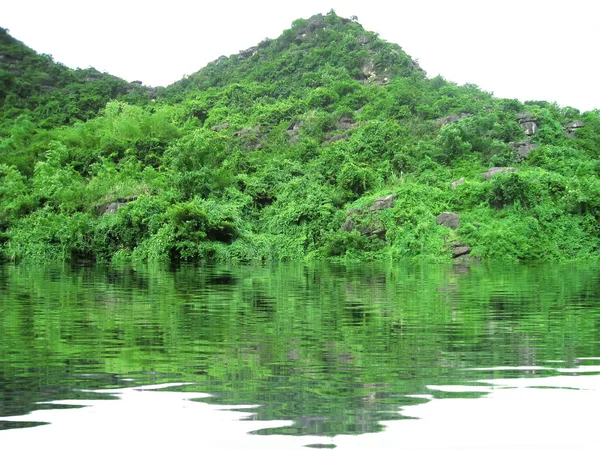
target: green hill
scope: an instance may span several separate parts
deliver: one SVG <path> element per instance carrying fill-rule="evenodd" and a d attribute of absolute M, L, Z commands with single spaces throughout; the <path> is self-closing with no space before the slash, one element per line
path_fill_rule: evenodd
<path fill-rule="evenodd" d="M 386 42 L 357 23 L 331 13 L 297 21 L 277 39 L 267 40 L 238 54 L 217 59 L 198 72 L 166 88 L 149 88 L 88 69 L 74 71 L 30 50 L 3 31 L 0 56 L 0 252 L 7 261 L 77 260 L 152 261 L 204 260 L 243 261 L 330 258 L 362 259 L 399 258 L 446 260 L 453 258 L 503 258 L 523 260 L 597 258 L 600 241 L 597 219 L 600 214 L 600 112 L 584 112 L 550 103 L 499 99 L 473 85 L 458 86 L 440 77 L 430 78 L 399 46 Z"/>

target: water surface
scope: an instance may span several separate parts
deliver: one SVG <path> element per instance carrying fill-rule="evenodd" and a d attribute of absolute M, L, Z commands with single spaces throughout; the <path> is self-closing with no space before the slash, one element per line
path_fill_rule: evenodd
<path fill-rule="evenodd" d="M 44 445 L 48 448 L 81 448 L 82 442 L 104 448 L 120 435 L 121 442 L 159 449 L 176 442 L 181 448 L 305 448 L 310 445 L 344 448 L 600 448 L 594 425 L 600 390 L 600 266 L 591 264 L 526 266 L 512 265 L 317 265 L 182 267 L 176 269 L 0 266 L 0 445 Z"/>

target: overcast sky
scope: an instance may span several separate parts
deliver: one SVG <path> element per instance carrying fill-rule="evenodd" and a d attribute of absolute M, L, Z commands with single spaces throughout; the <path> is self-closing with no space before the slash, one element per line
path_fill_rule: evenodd
<path fill-rule="evenodd" d="M 355 15 L 367 30 L 374 31 L 388 41 L 397 43 L 425 69 L 430 77 L 440 74 L 450 81 L 475 84 L 499 97 L 555 101 L 563 106 L 573 106 L 583 111 L 600 108 L 600 0 L 543 1 L 534 0 L 401 0 L 376 2 L 364 0 L 301 0 L 296 2 L 264 0 L 245 1 L 163 0 L 104 0 L 98 1 L 74 0 L 0 0 L 0 26 L 8 28 L 13 36 L 39 52 L 51 54 L 55 60 L 71 67 L 94 67 L 129 80 L 140 80 L 149 85 L 166 85 L 198 70 L 214 59 L 255 45 L 266 37 L 275 38 L 295 20 L 334 9 L 338 15 L 348 17 Z"/>

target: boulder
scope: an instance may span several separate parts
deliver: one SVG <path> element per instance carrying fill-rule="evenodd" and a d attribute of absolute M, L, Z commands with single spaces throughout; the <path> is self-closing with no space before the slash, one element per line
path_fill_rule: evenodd
<path fill-rule="evenodd" d="M 224 130 L 229 128 L 229 124 L 227 121 L 226 123 L 220 124 L 212 127 L 211 130 L 214 131 L 219 131 Z"/>
<path fill-rule="evenodd" d="M 258 48 L 256 47 L 251 47 L 247 49 L 240 51 L 238 54 L 241 60 L 242 59 L 246 59 L 254 55 L 258 50 Z"/>
<path fill-rule="evenodd" d="M 349 136 L 341 134 L 337 133 L 339 134 L 336 134 L 330 135 L 326 137 L 323 143 L 326 145 L 329 144 L 342 140 L 348 140 Z"/>
<path fill-rule="evenodd" d="M 380 220 L 376 219 L 368 225 L 359 228 L 359 232 L 364 236 L 371 238 L 377 238 L 385 240 L 386 232 L 386 228 Z"/>
<path fill-rule="evenodd" d="M 251 129 L 250 128 L 246 128 L 241 130 L 240 130 L 233 133 L 233 137 L 237 137 L 246 135 L 250 133 Z"/>
<path fill-rule="evenodd" d="M 531 151 L 538 148 L 538 145 L 530 142 L 529 140 L 518 142 L 512 142 L 509 144 L 515 151 L 518 159 L 526 159 Z"/>
<path fill-rule="evenodd" d="M 357 36 L 355 42 L 361 45 L 364 45 L 369 44 L 372 40 L 373 39 L 369 36 L 365 35 Z"/>
<path fill-rule="evenodd" d="M 362 72 L 365 78 L 369 78 L 374 77 L 377 75 L 375 71 L 375 64 L 372 60 L 368 60 L 370 61 L 365 62 L 362 67 Z"/>
<path fill-rule="evenodd" d="M 583 128 L 585 125 L 583 121 L 577 120 L 579 121 L 574 121 L 569 123 L 565 125 L 565 130 L 566 134 L 570 137 L 575 137 L 575 130 L 581 128 Z"/>
<path fill-rule="evenodd" d="M 454 246 L 452 254 L 453 258 L 456 258 L 467 255 L 471 252 L 472 248 L 468 246 L 462 244 L 458 246 Z"/>
<path fill-rule="evenodd" d="M 341 230 L 345 232 L 350 232 L 354 229 L 355 225 L 354 220 L 352 217 L 348 217 L 344 223 L 342 225 Z"/>
<path fill-rule="evenodd" d="M 303 121 L 299 121 L 297 122 L 292 122 L 288 128 L 287 127 L 287 131 L 297 131 L 302 127 L 303 123 Z"/>
<path fill-rule="evenodd" d="M 465 179 L 466 178 L 462 177 L 452 183 L 451 186 L 452 190 L 456 190 L 457 186 L 463 183 L 464 183 Z"/>
<path fill-rule="evenodd" d="M 565 126 L 566 129 L 572 129 L 583 128 L 585 125 L 583 121 L 577 120 L 579 121 L 574 121 L 567 124 Z"/>
<path fill-rule="evenodd" d="M 436 220 L 437 224 L 443 226 L 448 227 L 452 229 L 457 229 L 460 224 L 460 215 L 455 213 L 449 212 L 444 212 L 437 216 Z"/>
<path fill-rule="evenodd" d="M 137 199 L 139 197 L 136 195 L 117 199 L 116 201 L 104 204 L 96 207 L 96 212 L 101 215 L 113 214 L 117 213 L 118 209 Z"/>
<path fill-rule="evenodd" d="M 341 130 L 345 131 L 356 127 L 357 126 L 353 121 L 351 117 L 343 117 L 339 120 L 338 124 L 338 128 Z"/>
<path fill-rule="evenodd" d="M 104 205 L 104 209 L 101 213 L 101 215 L 114 214 L 117 212 L 119 208 L 126 205 L 128 203 L 120 202 L 113 202 L 108 204 Z"/>
<path fill-rule="evenodd" d="M 485 177 L 486 181 L 488 181 L 493 177 L 498 174 L 502 174 L 509 173 L 517 171 L 517 169 L 513 167 L 494 167 L 489 169 L 481 174 Z"/>
<path fill-rule="evenodd" d="M 398 199 L 398 194 L 392 194 L 387 196 L 376 199 L 373 204 L 369 209 L 370 212 L 373 212 L 385 209 L 392 208 L 394 205 L 394 200 Z"/>
<path fill-rule="evenodd" d="M 539 129 L 539 125 L 534 117 L 529 113 L 521 113 L 516 116 L 520 126 L 527 136 L 532 136 Z"/>
<path fill-rule="evenodd" d="M 462 113 L 458 114 L 453 114 L 440 118 L 436 119 L 436 123 L 440 126 L 447 125 L 458 121 L 466 117 L 472 116 L 472 114 L 468 113 Z"/>

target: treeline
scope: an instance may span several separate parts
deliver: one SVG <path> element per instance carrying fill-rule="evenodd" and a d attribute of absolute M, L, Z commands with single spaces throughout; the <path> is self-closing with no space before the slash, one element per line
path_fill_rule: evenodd
<path fill-rule="evenodd" d="M 92 71 L 73 71 L 29 50 L 3 32 L 0 78 L 3 82 L 0 137 L 0 254 L 10 261 L 86 260 L 139 261 L 213 260 L 240 261 L 333 258 L 360 259 L 400 258 L 449 259 L 457 246 L 469 249 L 470 257 L 529 260 L 596 258 L 600 244 L 600 159 L 600 116 L 597 110 L 584 113 L 550 103 L 498 99 L 472 85 L 458 86 L 439 77 L 429 79 L 402 49 L 365 30 L 358 23 L 330 14 L 297 21 L 279 37 L 229 57 L 223 57 L 168 88 L 152 89 Z M 457 229 L 437 225 L 435 217 L 446 210 L 461 215 Z M 34 76 L 16 78 L 9 70 L 53 76 L 52 86 L 44 88 Z M 397 194 L 392 206 L 379 210 L 372 207 L 375 198 Z M 481 175 L 492 167 L 502 168 L 492 178 Z M 13 53 L 7 65 L 6 49 Z"/>

